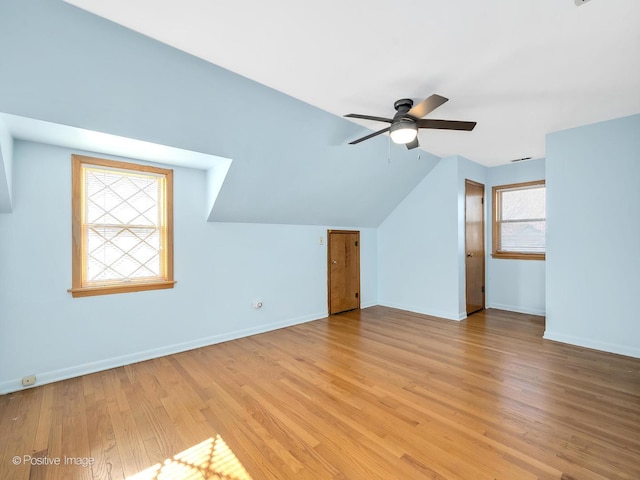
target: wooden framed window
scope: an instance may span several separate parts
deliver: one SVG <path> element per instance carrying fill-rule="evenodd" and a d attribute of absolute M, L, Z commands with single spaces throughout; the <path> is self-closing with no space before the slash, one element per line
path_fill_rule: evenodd
<path fill-rule="evenodd" d="M 72 288 L 68 290 L 76 297 L 120 293 L 147 290 L 173 288 L 174 283 L 173 274 L 173 170 L 77 155 L 72 155 Z"/>
<path fill-rule="evenodd" d="M 544 180 L 530 182 L 497 186 L 493 186 L 493 211 L 492 232 L 493 242 L 492 257 L 497 258 L 544 260 L 546 249 L 546 189 Z"/>

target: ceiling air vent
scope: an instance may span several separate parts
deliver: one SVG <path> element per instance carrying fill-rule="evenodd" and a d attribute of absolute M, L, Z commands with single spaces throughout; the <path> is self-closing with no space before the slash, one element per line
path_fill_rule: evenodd
<path fill-rule="evenodd" d="M 579 6 L 589 1 L 590 0 L 573 0 L 575 1 L 575 5 L 578 6 Z"/>

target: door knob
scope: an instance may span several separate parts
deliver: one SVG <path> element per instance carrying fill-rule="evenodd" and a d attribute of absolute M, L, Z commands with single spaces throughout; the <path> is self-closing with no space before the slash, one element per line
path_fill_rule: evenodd
<path fill-rule="evenodd" d="M 473 257 L 473 253 L 472 252 L 468 252 L 467 255 L 467 257 Z"/>
<path fill-rule="evenodd" d="M 331 264 L 332 263 L 333 264 L 337 264 L 338 263 L 337 260 L 332 260 Z"/>

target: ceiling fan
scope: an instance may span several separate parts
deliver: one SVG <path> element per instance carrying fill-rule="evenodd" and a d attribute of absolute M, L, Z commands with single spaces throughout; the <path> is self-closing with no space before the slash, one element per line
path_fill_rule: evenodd
<path fill-rule="evenodd" d="M 388 131 L 393 142 L 399 144 L 405 144 L 409 150 L 419 146 L 417 135 L 419 128 L 471 131 L 476 126 L 476 122 L 424 119 L 422 118 L 449 100 L 447 98 L 434 94 L 414 106 L 412 99 L 401 99 L 394 102 L 394 107 L 397 112 L 393 118 L 388 118 L 358 114 L 348 114 L 344 117 L 363 119 L 389 123 L 390 126 L 350 142 L 352 146 Z"/>

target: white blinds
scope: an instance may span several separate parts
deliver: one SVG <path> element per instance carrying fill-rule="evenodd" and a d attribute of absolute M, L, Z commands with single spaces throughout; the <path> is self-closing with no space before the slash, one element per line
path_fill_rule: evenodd
<path fill-rule="evenodd" d="M 545 184 L 522 187 L 500 189 L 497 196 L 498 204 L 498 233 L 499 237 L 498 250 L 502 252 L 545 253 L 546 217 L 546 211 Z"/>

